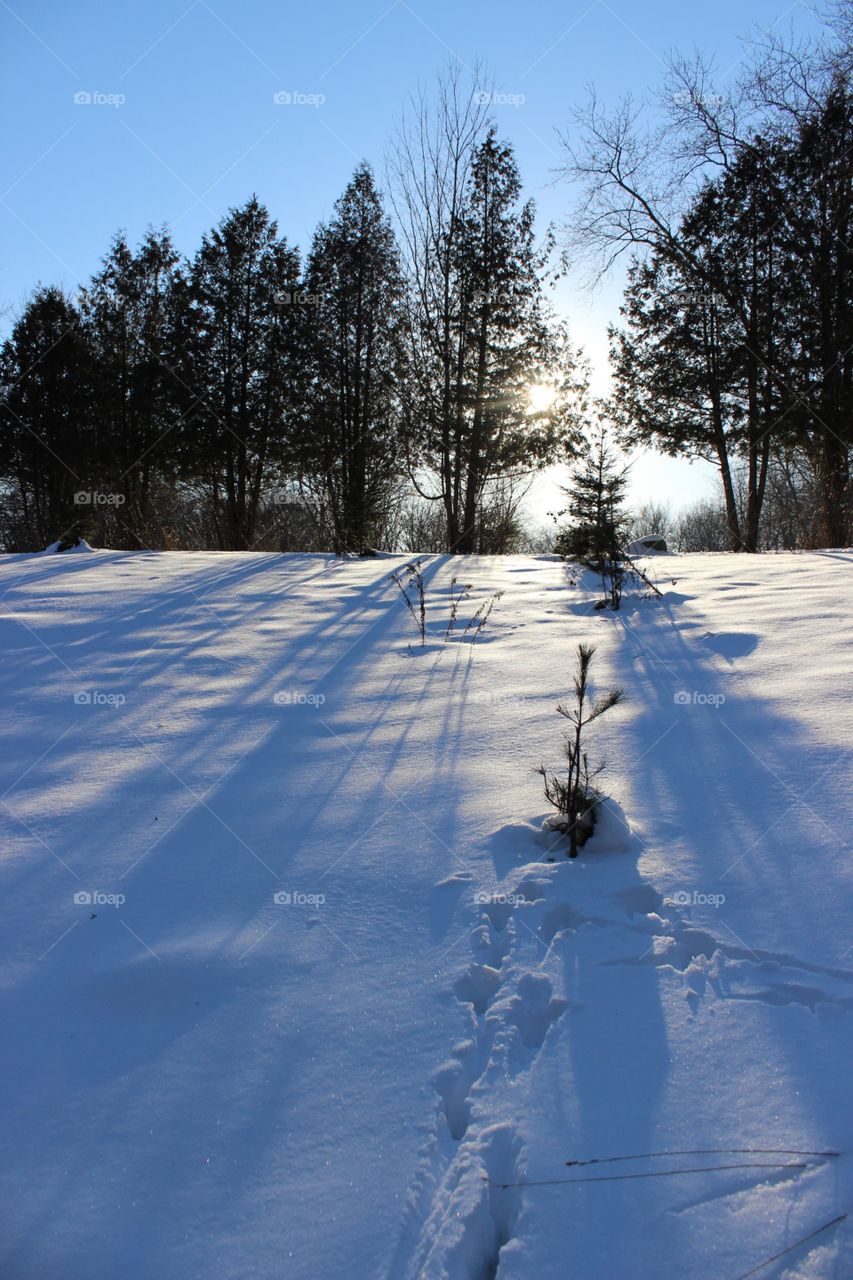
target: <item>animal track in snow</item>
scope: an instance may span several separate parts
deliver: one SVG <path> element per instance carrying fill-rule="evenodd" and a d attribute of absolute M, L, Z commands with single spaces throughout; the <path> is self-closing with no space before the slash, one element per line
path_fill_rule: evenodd
<path fill-rule="evenodd" d="M 481 1034 L 476 1039 L 459 1043 L 454 1049 L 455 1058 L 440 1068 L 433 1078 L 433 1084 L 442 1101 L 443 1111 L 451 1137 L 458 1143 L 465 1137 L 470 1120 L 471 1103 L 470 1098 L 471 1090 L 486 1068 L 492 1037 Z"/>
<path fill-rule="evenodd" d="M 672 969 L 684 975 L 689 983 L 686 994 L 694 1013 L 710 985 L 719 999 L 755 1001 L 776 1005 L 800 1004 L 815 1014 L 821 1004 L 853 1010 L 853 972 L 824 966 L 790 956 L 737 946 L 715 937 L 712 933 L 677 920 L 671 923 L 650 912 L 649 916 L 656 927 L 650 948 L 642 955 L 607 961 L 602 963 L 629 966 L 647 965 Z M 823 980 L 823 986 L 801 981 L 797 975 L 809 975 Z"/>
<path fill-rule="evenodd" d="M 461 1004 L 469 1009 L 473 1036 L 454 1047 L 454 1059 L 442 1066 L 433 1078 L 433 1084 L 441 1099 L 443 1111 L 451 1137 L 458 1142 L 464 1138 L 470 1121 L 471 1091 L 486 1071 L 500 1019 L 488 1016 L 489 1007 L 499 992 L 502 981 L 501 967 L 512 946 L 512 938 L 502 904 L 491 904 L 484 909 L 484 920 L 472 933 L 471 946 L 475 959 L 454 985 L 454 993 Z M 502 908 L 499 917 L 503 922 L 501 927 L 494 926 L 493 913 L 496 905 Z"/>
<path fill-rule="evenodd" d="M 472 950 L 480 962 L 496 970 L 500 969 L 512 946 L 513 938 L 510 930 L 502 929 L 497 932 L 489 927 L 488 923 L 483 923 L 472 932 Z"/>
<path fill-rule="evenodd" d="M 553 877 L 529 872 L 508 892 L 481 903 L 480 918 L 470 934 L 472 960 L 451 988 L 469 1023 L 465 1038 L 453 1048 L 453 1057 L 437 1070 L 432 1081 L 439 1099 L 439 1121 L 432 1146 L 433 1170 L 421 1179 L 411 1210 L 420 1222 L 419 1238 L 405 1274 L 413 1280 L 443 1273 L 452 1258 L 453 1274 L 464 1274 L 480 1280 L 494 1280 L 499 1271 L 501 1251 L 516 1233 L 522 1193 L 518 1169 L 521 1141 L 512 1124 L 488 1124 L 490 1090 L 495 1077 L 510 1069 L 513 1075 L 528 1071 L 552 1028 L 569 1006 L 569 1002 L 555 995 L 551 979 L 536 968 L 530 969 L 520 963 L 520 942 L 528 933 L 539 942 L 538 960 L 545 958 L 551 943 L 560 934 L 577 929 L 587 922 L 568 903 L 552 901 Z"/>
<path fill-rule="evenodd" d="M 521 1142 L 510 1125 L 498 1125 L 489 1130 L 483 1160 L 488 1181 L 488 1205 L 493 1227 L 493 1247 L 485 1261 L 482 1274 L 485 1280 L 495 1280 L 500 1263 L 500 1251 L 515 1235 L 521 1208 L 521 1190 L 516 1184 L 520 1181 L 519 1164 Z"/>
<path fill-rule="evenodd" d="M 552 1024 L 562 1016 L 568 1006 L 566 1001 L 552 996 L 552 984 L 546 976 L 541 974 L 525 973 L 518 982 L 518 993 L 510 1002 L 507 1020 L 517 1027 L 523 1042 L 528 1048 L 540 1049 Z"/>
<path fill-rule="evenodd" d="M 611 897 L 623 905 L 627 913 L 632 917 L 639 915 L 649 915 L 660 912 L 664 904 L 663 896 L 649 884 L 642 884 L 638 886 L 614 892 Z"/>
<path fill-rule="evenodd" d="M 547 946 L 558 934 L 567 931 L 574 931 L 582 924 L 586 922 L 586 918 L 577 913 L 568 903 L 562 903 L 548 910 L 543 915 L 538 930 L 539 935 Z"/>
<path fill-rule="evenodd" d="M 500 970 L 487 964 L 474 963 L 454 985 L 454 991 L 458 999 L 464 1003 L 471 1003 L 477 1016 L 484 1014 L 489 1003 L 496 993 L 501 983 Z"/>

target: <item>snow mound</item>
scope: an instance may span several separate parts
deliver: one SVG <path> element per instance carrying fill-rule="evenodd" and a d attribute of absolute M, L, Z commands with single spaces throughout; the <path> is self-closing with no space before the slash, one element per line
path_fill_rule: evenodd
<path fill-rule="evenodd" d="M 598 855 L 612 853 L 626 853 L 638 848 L 638 840 L 632 832 L 627 816 L 621 806 L 610 797 L 604 796 L 597 803 L 595 817 L 595 825 L 592 832 L 581 847 L 584 854 Z M 556 832 L 565 831 L 565 819 L 559 814 L 550 814 L 543 820 L 542 827 L 545 832 Z"/>
<path fill-rule="evenodd" d="M 609 797 L 602 797 L 597 807 L 595 827 L 592 834 L 584 846 L 584 852 L 595 855 L 611 853 L 626 853 L 636 849 L 639 843 L 632 831 L 625 812 L 619 804 Z"/>
<path fill-rule="evenodd" d="M 632 542 L 627 548 L 627 556 L 632 557 L 640 557 L 644 556 L 670 554 L 665 537 L 659 534 L 648 534 Z"/>
<path fill-rule="evenodd" d="M 63 539 L 57 540 L 46 548 L 41 554 L 65 554 L 73 552 L 79 552 L 90 553 L 96 550 L 85 539 L 81 538 L 71 545 L 64 545 Z"/>

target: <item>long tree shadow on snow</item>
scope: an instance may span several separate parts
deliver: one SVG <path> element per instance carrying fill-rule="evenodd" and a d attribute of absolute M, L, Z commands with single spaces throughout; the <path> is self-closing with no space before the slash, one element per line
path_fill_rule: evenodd
<path fill-rule="evenodd" d="M 609 728 L 609 742 L 642 812 L 647 861 L 662 869 L 655 888 L 670 895 L 725 894 L 721 907 L 688 906 L 675 913 L 685 938 L 685 964 L 689 963 L 692 936 L 699 951 L 709 957 L 715 949 L 755 960 L 758 991 L 762 990 L 764 955 L 807 972 L 837 973 L 840 958 L 822 949 L 827 883 L 833 883 L 832 865 L 847 844 L 836 814 L 839 750 L 811 738 L 805 726 L 756 694 L 755 680 L 744 697 L 737 676 L 737 658 L 754 650 L 753 636 L 723 646 L 724 667 L 707 658 L 706 643 L 685 625 L 677 605 L 668 598 L 606 621 L 624 632 L 624 642 L 612 650 L 612 675 L 627 688 L 636 711 L 622 726 Z M 838 1101 L 814 1094 L 803 1059 L 799 1017 L 777 1041 L 778 1060 L 792 1081 L 800 1078 L 801 1094 L 818 1140 L 832 1146 L 837 1139 Z M 697 1145 L 717 1145 L 727 1134 L 727 1115 L 722 1115 L 717 1134 L 703 1133 Z M 797 937 L 811 940 L 805 955 L 801 941 L 792 949 L 788 939 L 788 921 L 796 921 Z M 787 1120 L 799 1133 L 800 1116 Z M 736 1071 L 729 1085 L 737 1090 Z"/>
<path fill-rule="evenodd" d="M 347 965 L 368 952 L 375 906 L 358 880 L 356 855 L 345 857 L 330 885 L 320 885 L 322 869 L 350 848 L 369 851 L 373 817 L 394 802 L 385 784 L 393 756 L 374 765 L 343 749 L 341 735 L 320 728 L 317 710 L 310 705 L 271 710 L 274 692 L 284 684 L 320 692 L 356 682 L 388 646 L 388 627 L 399 627 L 399 603 L 387 590 L 387 564 L 313 627 L 299 625 L 282 646 L 280 660 L 249 682 L 232 681 L 224 707 L 209 714 L 209 732 L 184 744 L 179 737 L 164 756 L 177 778 L 194 778 L 205 757 L 225 774 L 196 803 L 187 795 L 188 811 L 141 856 L 121 886 L 127 894 L 127 920 L 140 944 L 125 933 L 116 915 L 82 919 L 65 942 L 87 975 L 88 994 L 79 989 L 79 974 L 45 989 L 46 969 L 39 968 L 14 991 L 8 1016 L 16 1024 L 38 1009 L 46 1022 L 61 1028 L 73 1012 L 74 1034 L 58 1038 L 49 1059 L 36 1052 L 31 1064 L 33 1096 L 44 1093 L 46 1069 L 65 1081 L 84 1077 L 92 1042 L 98 1041 L 100 1088 L 123 1100 L 127 1120 L 152 1108 L 163 1118 L 192 1109 L 200 1086 L 198 1049 L 223 1013 L 238 1027 L 240 990 L 254 982 L 268 924 L 292 982 L 330 962 Z M 202 1068 L 204 1100 L 214 1114 L 226 1115 L 232 1148 L 263 1159 L 276 1127 L 252 1106 L 234 1105 L 241 1078 L 264 1070 L 278 1082 L 274 1113 L 285 1114 L 290 1100 L 289 1079 L 298 1079 L 311 1051 L 296 1035 L 285 1044 L 257 1046 L 250 1063 L 244 1063 L 236 1033 L 233 1044 L 209 1043 L 210 1069 Z M 126 780 L 117 782 L 107 812 L 96 791 L 85 797 L 76 821 L 90 837 L 78 843 L 74 830 L 60 852 L 86 864 L 85 878 L 96 885 L 122 845 L 127 805 L 137 791 L 163 784 L 163 764 L 134 745 L 135 767 Z M 210 621 L 194 608 L 192 597 L 212 584 L 223 591 L 233 574 L 178 585 L 157 617 L 154 629 L 167 628 L 184 654 L 202 650 L 210 643 Z M 36 1213 L 18 1240 L 18 1260 L 51 1219 L 91 1185 L 86 1153 L 68 1151 L 65 1176 L 56 1186 L 46 1184 Z M 194 1067 L 166 1100 L 144 1095 L 131 1082 L 138 1067 L 168 1058 L 182 1040 L 191 1041 Z M 142 649 L 139 675 L 149 686 L 175 659 L 145 652 L 151 621 L 137 610 L 127 618 L 126 607 L 116 609 L 121 649 L 134 660 Z M 272 892 L 285 881 L 297 848 L 303 860 L 295 888 L 326 889 L 332 930 L 318 912 L 276 916 Z M 128 1152 L 123 1185 L 159 1217 L 169 1217 L 168 1190 L 157 1209 L 159 1149 Z M 136 1019 L 134 1036 L 107 1017 L 114 1002 L 161 1012 L 153 1036 Z M 246 718 L 248 706 L 259 718 L 250 751 L 235 760 L 231 724 Z M 336 812 L 328 806 L 330 776 L 344 795 L 357 791 L 361 811 Z M 252 566 L 254 580 L 273 579 L 257 610 L 278 599 L 276 564 Z M 214 1205 L 228 1187 L 234 1201 L 233 1171 L 224 1166 L 207 1184 Z M 39 891 L 54 896 L 53 865 L 44 856 L 36 875 Z M 418 902 L 398 862 L 399 895 L 413 894 L 411 917 L 417 918 Z M 157 1265 L 159 1245 L 140 1238 L 134 1244 Z M 60 749 L 47 777 L 60 781 L 66 761 Z M 303 884 L 312 856 L 316 857 L 317 883 Z M 278 837 L 270 842 L 269 814 L 276 814 Z M 209 973 L 199 973 L 199 955 L 209 956 Z M 382 1035 L 367 1019 L 362 1037 Z M 98 951 L 90 961 L 82 956 L 96 939 Z M 57 889 L 64 902 L 73 883 Z M 419 841 L 408 835 L 413 857 Z M 234 1070 L 222 1068 L 230 1054 Z"/>

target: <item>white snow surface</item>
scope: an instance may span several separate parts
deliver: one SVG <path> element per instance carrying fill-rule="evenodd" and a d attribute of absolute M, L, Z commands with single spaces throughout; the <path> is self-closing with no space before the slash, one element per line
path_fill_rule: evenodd
<path fill-rule="evenodd" d="M 64 554 L 77 553 L 89 553 L 95 550 L 85 539 L 81 538 L 76 543 L 65 547 L 62 540 L 57 540 L 50 544 L 44 551 L 38 554 L 49 555 L 60 553 Z"/>
<path fill-rule="evenodd" d="M 851 942 L 852 553 L 674 556 L 654 562 L 663 601 L 626 595 L 620 615 L 594 610 L 599 587 L 552 558 L 424 558 L 429 642 L 420 653 L 387 559 L 339 562 L 328 556 L 94 552 L 83 557 L 0 557 L 3 771 L 0 1277 L 26 1280 L 733 1280 L 785 1249 L 758 1277 L 847 1280 L 853 1273 L 852 1219 L 825 1226 L 853 1208 L 853 946 Z M 576 862 L 542 825 L 547 810 L 535 766 L 559 760 L 560 717 L 578 641 L 596 642 L 595 687 L 625 686 L 629 701 L 598 721 L 592 751 L 608 756 L 606 817 Z M 452 577 L 474 584 L 472 610 L 497 589 L 505 593 L 477 644 L 442 641 Z"/>

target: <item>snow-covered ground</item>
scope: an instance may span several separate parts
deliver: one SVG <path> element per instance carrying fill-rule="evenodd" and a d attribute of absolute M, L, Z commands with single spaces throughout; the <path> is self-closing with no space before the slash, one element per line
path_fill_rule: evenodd
<path fill-rule="evenodd" d="M 853 611 L 853 554 L 655 557 L 663 602 L 628 597 L 620 616 L 594 612 L 592 587 L 551 558 L 427 559 L 428 646 L 411 652 L 412 622 L 388 576 L 397 560 L 339 562 L 327 556 L 101 553 L 0 559 L 3 885 L 0 1262 L 2 1280 L 235 1280 L 735 1280 L 808 1235 L 757 1276 L 846 1280 L 853 1274 L 853 1224 L 832 1221 L 853 1208 L 853 953 L 850 868 Z M 600 720 L 596 746 L 608 755 L 607 788 L 629 816 L 631 837 L 616 822 L 572 864 L 541 826 L 546 808 L 535 766 L 560 757 L 557 700 L 566 695 L 579 640 L 597 642 L 596 684 L 623 684 L 630 700 Z M 474 584 L 474 608 L 498 589 L 505 593 L 478 642 L 441 642 L 452 576 Z"/>

